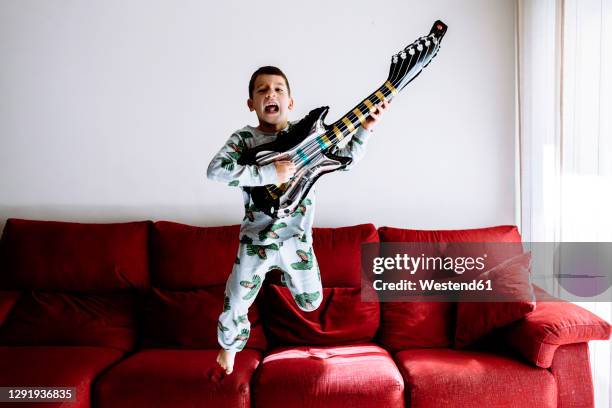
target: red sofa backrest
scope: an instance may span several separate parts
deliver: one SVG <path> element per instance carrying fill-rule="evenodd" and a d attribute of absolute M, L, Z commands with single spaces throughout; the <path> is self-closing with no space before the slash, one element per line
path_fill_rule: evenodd
<path fill-rule="evenodd" d="M 200 227 L 166 221 L 159 221 L 154 223 L 151 233 L 150 264 L 152 286 L 172 290 L 187 290 L 218 285 L 224 285 L 236 259 L 239 239 L 239 225 L 212 227 Z"/>
<path fill-rule="evenodd" d="M 392 351 L 396 351 L 410 348 L 431 347 L 448 347 L 452 345 L 455 331 L 455 320 L 456 304 L 446 302 L 381 302 L 381 323 L 377 338 L 380 343 Z M 483 243 L 483 246 L 468 248 L 475 251 L 480 255 L 484 252 L 488 253 L 487 267 L 493 267 L 509 256 L 508 250 L 514 250 L 511 246 L 500 246 L 495 243 L 521 243 L 521 238 L 516 226 L 505 225 L 485 228 L 458 230 L 424 230 L 404 229 L 389 227 L 382 227 L 378 229 L 381 242 L 381 255 L 385 256 L 384 242 Z M 454 251 L 465 251 L 466 247 L 449 245 L 441 255 L 448 255 Z M 521 245 L 516 245 L 516 254 L 521 253 Z"/>
<path fill-rule="evenodd" d="M 159 221 L 154 224 L 151 232 L 150 251 L 151 280 L 153 289 L 143 300 L 143 343 L 145 347 L 162 346 L 220 348 L 217 341 L 217 326 L 218 318 L 223 309 L 225 283 L 232 270 L 237 253 L 239 240 L 239 226 L 200 227 L 165 221 Z M 246 347 L 263 350 L 268 347 L 259 317 L 259 308 L 254 304 L 249 310 L 248 318 L 251 324 L 251 332 Z"/>
<path fill-rule="evenodd" d="M 19 290 L 23 292 L 12 309 L 0 331 L 0 344 L 19 345 L 53 345 L 104 346 L 124 350 L 132 349 L 136 340 L 135 289 L 146 289 L 149 285 L 147 240 L 150 221 L 104 224 L 90 224 L 67 222 L 8 219 L 0 243 L 0 289 Z"/>
<path fill-rule="evenodd" d="M 216 337 L 217 319 L 223 308 L 224 287 L 236 259 L 240 226 L 198 227 L 164 221 L 153 223 L 148 221 L 106 224 L 96 224 L 8 219 L 0 243 L 0 291 L 22 292 L 1 308 L 7 316 L 0 330 L 0 344 L 29 345 L 84 345 L 113 347 L 122 350 L 133 349 L 136 339 L 136 304 L 141 305 L 144 345 L 218 348 Z M 250 311 L 251 334 L 247 347 L 265 350 L 270 340 L 275 345 L 305 344 L 314 345 L 344 344 L 375 340 L 393 350 L 415 347 L 446 347 L 450 345 L 454 328 L 454 305 L 449 303 L 379 303 L 361 301 L 361 244 L 380 241 L 391 242 L 520 242 L 520 236 L 515 226 L 503 226 L 468 230 L 428 231 L 383 227 L 378 230 L 371 224 L 339 228 L 315 228 L 313 232 L 315 254 L 319 264 L 324 291 L 322 304 L 316 311 L 304 312 L 295 303 L 288 289 L 278 284 L 271 274 Z M 260 315 L 265 324 L 268 339 L 264 334 Z"/>
<path fill-rule="evenodd" d="M 147 242 L 149 221 L 101 224 L 27 220 L 10 218 L 6 222 L 0 247 L 0 289 L 78 292 L 112 292 L 120 290 L 149 287 Z"/>
<path fill-rule="evenodd" d="M 338 228 L 313 228 L 313 248 L 319 265 L 323 287 L 323 300 L 317 310 L 306 312 L 301 310 L 296 304 L 288 288 L 275 283 L 270 278 L 264 285 L 264 294 L 257 299 L 263 311 L 265 325 L 270 341 L 274 346 L 287 345 L 325 345 L 358 343 L 372 340 L 379 325 L 380 310 L 378 302 L 361 302 L 361 245 L 365 243 L 378 242 L 378 234 L 372 223 L 348 227 Z"/>

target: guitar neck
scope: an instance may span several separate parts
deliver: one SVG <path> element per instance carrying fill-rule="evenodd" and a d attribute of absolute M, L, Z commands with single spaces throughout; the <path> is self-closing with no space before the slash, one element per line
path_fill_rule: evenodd
<path fill-rule="evenodd" d="M 359 126 L 363 124 L 368 116 L 374 109 L 376 105 L 384 100 L 388 101 L 394 97 L 398 92 L 394 86 L 388 81 L 387 81 L 337 121 L 333 123 L 325 134 L 321 136 L 320 144 L 324 144 L 326 148 L 337 144 L 356 130 Z"/>

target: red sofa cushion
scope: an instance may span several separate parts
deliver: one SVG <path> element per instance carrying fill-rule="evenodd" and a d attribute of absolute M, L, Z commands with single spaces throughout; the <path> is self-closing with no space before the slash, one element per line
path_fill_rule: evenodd
<path fill-rule="evenodd" d="M 155 222 L 151 232 L 151 282 L 156 289 L 151 292 L 146 304 L 144 328 L 145 342 L 147 346 L 159 345 L 189 347 L 206 347 L 219 348 L 216 331 L 219 316 L 223 310 L 224 292 L 225 286 L 236 259 L 239 242 L 239 226 L 200 227 L 165 221 Z M 252 326 L 247 348 L 265 349 L 267 343 L 259 321 L 259 306 L 255 302 L 249 310 L 249 319 Z"/>
<path fill-rule="evenodd" d="M 96 382 L 94 390 L 94 406 L 103 408 L 166 407 L 249 407 L 251 398 L 250 381 L 261 360 L 260 352 L 246 349 L 236 354 L 234 370 L 231 375 L 226 375 L 215 361 L 218 350 L 161 350 L 151 349 L 140 351 L 113 367 Z"/>
<path fill-rule="evenodd" d="M 218 285 L 203 289 L 188 291 L 173 291 L 154 288 L 146 297 L 143 314 L 143 343 L 146 347 L 163 346 L 194 347 L 220 349 L 217 339 L 217 326 L 218 318 L 223 309 L 224 285 Z M 258 307 L 254 306 L 249 309 L 248 316 L 251 326 L 251 331 L 246 347 L 264 350 L 267 344 L 259 318 Z"/>
<path fill-rule="evenodd" d="M 149 282 L 147 252 L 147 242 L 149 221 L 101 224 L 27 220 L 10 218 L 6 223 L 0 247 L 0 288 L 51 291 L 107 292 L 116 290 L 148 287 Z"/>
<path fill-rule="evenodd" d="M 490 280 L 493 290 L 488 296 L 508 299 L 513 298 L 517 300 L 504 302 L 498 301 L 485 302 L 459 301 L 457 305 L 457 315 L 454 345 L 459 348 L 464 347 L 491 333 L 495 328 L 500 328 L 520 319 L 533 311 L 536 306 L 535 297 L 530 280 L 530 267 L 531 253 L 528 252 L 514 257 L 490 269 L 475 277 L 475 279 Z M 480 297 L 485 292 L 479 292 Z"/>
<path fill-rule="evenodd" d="M 313 247 L 321 273 L 322 282 L 324 287 L 361 287 L 361 244 L 380 242 L 378 234 L 373 224 L 362 224 L 353 226 L 334 228 L 313 228 Z"/>
<path fill-rule="evenodd" d="M 414 349 L 400 352 L 395 355 L 395 360 L 406 383 L 407 395 L 406 406 L 413 408 L 508 407 L 557 407 L 557 387 L 553 375 L 547 370 L 534 367 L 521 362 L 514 357 L 475 351 L 469 351 L 446 349 Z"/>
<path fill-rule="evenodd" d="M 371 224 L 365 224 L 348 227 L 336 228 L 315 228 L 313 232 L 313 248 L 319 265 L 323 287 L 323 297 L 321 305 L 314 311 L 304 312 L 295 303 L 288 288 L 273 283 L 273 279 L 267 279 L 264 288 L 257 301 L 264 312 L 266 333 L 272 335 L 271 342 L 276 345 L 303 344 L 319 345 L 342 344 L 367 341 L 372 339 L 378 327 L 379 321 L 379 304 L 375 302 L 361 302 L 361 245 L 365 243 L 377 242 L 378 238 L 375 227 Z"/>
<path fill-rule="evenodd" d="M 34 346 L 99 346 L 112 348 L 123 351 L 130 351 L 134 346 L 136 337 L 135 328 L 135 306 L 134 297 L 129 293 L 99 294 L 77 294 L 29 292 L 22 295 L 4 324 L 0 329 L 0 344 L 17 346 L 21 345 Z"/>
<path fill-rule="evenodd" d="M 237 254 L 239 241 L 239 226 L 200 227 L 165 221 L 159 221 L 154 224 L 151 233 L 151 278 L 153 286 L 173 290 L 182 290 L 224 284 L 231 272 Z"/>
<path fill-rule="evenodd" d="M 402 229 L 390 227 L 380 227 L 379 231 L 381 242 L 412 242 L 445 243 L 441 246 L 443 255 L 452 257 L 461 256 L 470 256 L 477 257 L 487 253 L 486 267 L 491 268 L 508 259 L 523 252 L 522 245 L 508 245 L 512 243 L 521 244 L 521 237 L 516 226 L 505 225 L 473 229 L 455 230 L 420 230 Z M 469 242 L 471 245 L 462 245 Z"/>
<path fill-rule="evenodd" d="M 124 353 L 112 349 L 93 347 L 0 347 L 0 386 L 33 387 L 76 387 L 76 400 L 71 402 L 27 403 L 20 402 L 14 403 L 2 403 L 1 406 L 19 408 L 28 406 L 57 408 L 62 407 L 89 408 L 91 404 L 91 387 L 98 375 L 122 357 Z"/>
<path fill-rule="evenodd" d="M 437 302 L 381 302 L 381 321 L 379 330 L 375 340 L 393 352 L 404 350 L 409 348 L 426 347 L 450 347 L 454 334 L 454 323 L 456 311 L 455 303 Z"/>
<path fill-rule="evenodd" d="M 271 341 L 276 345 L 280 344 L 305 345 L 331 345 L 364 342 L 372 340 L 378 328 L 379 318 L 379 305 L 375 302 L 360 302 L 360 288 L 323 288 L 323 299 L 321 305 L 315 310 L 306 312 L 300 309 L 296 304 L 289 289 L 274 284 L 264 286 L 265 293 L 260 302 L 264 310 L 264 324 Z"/>
<path fill-rule="evenodd" d="M 300 407 L 349 407 L 353 408 L 390 407 L 403 407 L 404 393 L 404 385 L 400 374 L 388 352 L 373 344 L 357 344 L 348 346 L 328 347 L 296 347 L 275 349 L 266 355 L 252 381 L 254 406 L 271 408 Z"/>
<path fill-rule="evenodd" d="M 408 348 L 429 347 L 449 347 L 453 343 L 455 319 L 455 304 L 450 302 L 381 302 L 381 320 L 380 329 L 377 337 L 379 342 L 391 350 L 396 351 Z M 381 256 L 386 256 L 384 242 L 413 242 L 476 243 L 521 242 L 520 234 L 515 226 L 499 226 L 485 228 L 461 230 L 418 230 L 383 227 L 378 229 L 382 245 Z M 495 253 L 495 247 L 488 247 L 484 246 L 480 248 L 473 247 L 480 257 L 483 252 Z M 488 260 L 487 265 L 491 266 L 496 262 L 493 254 Z M 445 251 L 453 252 L 454 247 L 446 246 Z"/>
<path fill-rule="evenodd" d="M 6 319 L 11 312 L 14 306 L 21 295 L 21 292 L 17 291 L 0 291 L 0 327 L 3 325 Z"/>
<path fill-rule="evenodd" d="M 381 238 L 381 242 L 478 242 L 520 242 L 521 238 L 516 226 L 508 225 L 497 226 L 471 229 L 442 230 L 423 230 L 407 229 L 383 226 L 378 229 Z"/>

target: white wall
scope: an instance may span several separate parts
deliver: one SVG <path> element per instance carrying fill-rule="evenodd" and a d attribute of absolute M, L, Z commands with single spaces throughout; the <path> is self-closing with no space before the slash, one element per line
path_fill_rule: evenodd
<path fill-rule="evenodd" d="M 369 222 L 381 225 L 421 228 L 459 228 L 514 223 L 514 8 L 512 0 L 357 1 L 261 2 L 147 1 L 1 0 L 0 11 L 0 227 L 8 217 L 104 222 L 142 219 L 169 220 L 200 225 L 218 225 L 240 222 L 243 210 L 239 190 L 205 179 L 207 163 L 234 129 L 257 122 L 246 106 L 248 78 L 257 67 L 270 64 L 279 66 L 288 74 L 296 103 L 293 120 L 322 104 L 332 106 L 328 119 L 332 122 L 386 80 L 390 56 L 427 31 L 438 17 L 450 26 L 437 58 L 420 77 L 401 93 L 376 131 L 365 160 L 351 172 L 327 175 L 318 182 L 317 226 L 335 226 Z"/>

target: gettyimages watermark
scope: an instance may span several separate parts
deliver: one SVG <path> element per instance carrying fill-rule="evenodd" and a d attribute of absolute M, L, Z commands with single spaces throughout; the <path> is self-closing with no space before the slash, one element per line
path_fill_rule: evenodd
<path fill-rule="evenodd" d="M 612 302 L 612 242 L 584 242 L 462 243 L 416 242 L 412 243 L 370 243 L 362 245 L 362 301 L 370 301 L 495 302 L 568 301 Z"/>

